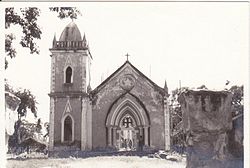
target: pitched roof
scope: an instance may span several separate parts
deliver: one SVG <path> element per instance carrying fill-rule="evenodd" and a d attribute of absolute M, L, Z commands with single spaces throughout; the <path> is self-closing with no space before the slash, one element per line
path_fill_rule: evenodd
<path fill-rule="evenodd" d="M 122 65 L 107 78 L 99 85 L 92 91 L 91 92 L 92 96 L 93 95 L 99 92 L 99 91 L 103 86 L 104 88 L 105 83 L 106 83 L 111 79 L 124 67 L 128 64 L 129 65 L 140 75 L 152 84 L 160 93 L 165 94 L 165 93 L 164 89 L 159 86 L 150 79 L 140 71 L 133 65 L 127 60 L 123 65 Z"/>

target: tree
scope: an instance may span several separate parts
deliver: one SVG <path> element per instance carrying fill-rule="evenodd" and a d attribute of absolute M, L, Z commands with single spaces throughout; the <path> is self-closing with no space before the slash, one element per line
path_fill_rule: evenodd
<path fill-rule="evenodd" d="M 30 92 L 30 90 L 25 89 L 23 90 L 18 90 L 15 94 L 19 99 L 20 97 L 21 103 L 19 105 L 17 110 L 18 114 L 18 119 L 21 119 L 21 117 L 26 116 L 27 112 L 27 109 L 31 109 L 29 110 L 35 115 L 33 116 L 37 117 L 37 108 L 36 106 L 37 102 L 34 95 Z"/>
<path fill-rule="evenodd" d="M 46 147 L 44 139 L 41 133 L 41 121 L 39 118 L 38 121 L 35 125 L 35 123 L 29 123 L 28 121 L 22 120 L 22 123 L 21 121 L 20 126 L 17 133 L 18 139 L 17 137 L 18 143 L 18 147 L 22 147 L 22 149 L 26 148 L 28 154 L 30 150 L 31 149 L 38 149 L 41 147 L 44 149 Z"/>
<path fill-rule="evenodd" d="M 21 117 L 26 116 L 28 108 L 32 113 L 33 113 L 36 118 L 37 116 L 37 106 L 36 108 L 37 102 L 35 97 L 31 92 L 31 91 L 26 89 L 22 90 L 22 89 L 17 90 L 17 91 L 10 86 L 6 81 L 5 84 L 5 91 L 8 92 L 12 93 L 14 95 L 18 98 L 20 99 L 20 104 L 19 104 L 17 109 L 18 115 L 18 120 L 21 120 Z"/>
<path fill-rule="evenodd" d="M 13 48 L 12 43 L 12 42 L 15 38 L 15 37 L 12 33 L 10 34 L 6 34 L 5 37 L 5 51 L 7 56 L 11 58 L 14 58 L 16 55 L 16 50 Z M 8 66 L 8 62 L 6 58 L 5 59 L 5 68 L 6 70 Z"/>
<path fill-rule="evenodd" d="M 183 131 L 182 124 L 182 115 L 181 106 L 178 100 L 178 98 L 182 92 L 188 89 L 188 87 L 182 87 L 174 90 L 172 92 L 170 99 L 170 105 L 169 110 L 170 108 L 171 127 L 172 145 L 173 143 L 174 150 L 178 150 L 177 151 L 182 153 L 184 149 L 185 139 L 185 135 Z"/>
<path fill-rule="evenodd" d="M 233 86 L 228 90 L 232 93 L 232 105 L 233 113 L 233 117 L 238 115 L 243 114 L 244 110 L 244 105 L 243 98 L 244 90 L 243 86 L 235 86 L 237 85 Z"/>
<path fill-rule="evenodd" d="M 232 127 L 233 129 L 229 131 L 229 138 L 228 136 L 229 142 L 229 146 L 230 146 L 229 150 L 231 154 L 235 157 L 243 157 L 244 145 L 244 106 L 243 108 L 244 104 L 243 98 L 244 90 L 243 86 L 232 86 L 229 90 L 232 94 L 232 103 L 231 101 L 232 107 L 232 118 L 233 116 Z"/>
<path fill-rule="evenodd" d="M 20 102 L 17 108 L 18 118 L 18 119 L 15 123 L 14 129 L 14 133 L 9 139 L 9 147 L 12 148 L 14 147 L 15 148 L 19 146 L 20 138 L 20 133 L 22 133 L 22 135 L 26 134 L 26 132 L 28 137 L 32 132 L 28 131 L 26 131 L 23 129 L 27 127 L 21 128 L 21 127 L 23 124 L 22 118 L 26 116 L 27 112 L 30 111 L 33 113 L 36 118 L 37 116 L 37 106 L 36 108 L 37 102 L 35 97 L 29 90 L 25 89 L 23 90 L 21 89 L 17 90 L 13 89 L 6 81 L 5 86 L 5 91 L 8 92 L 12 93 L 14 95 L 18 98 L 19 98 Z M 39 120 L 37 126 L 37 128 L 39 124 Z"/>
<path fill-rule="evenodd" d="M 69 18 L 72 19 L 77 19 L 78 15 L 80 16 L 82 15 L 79 9 L 75 7 L 50 7 L 49 9 L 50 11 L 58 13 L 58 17 L 61 19 Z"/>
<path fill-rule="evenodd" d="M 20 8 L 20 14 L 15 11 L 14 7 L 10 7 L 12 8 L 5 8 L 5 29 L 9 29 L 12 25 L 17 25 L 21 27 L 22 31 L 21 39 L 20 43 L 22 47 L 27 48 L 29 48 L 30 52 L 30 54 L 39 54 L 39 45 L 38 47 L 35 41 L 42 38 L 41 37 L 42 32 L 40 27 L 37 23 L 37 21 L 40 15 L 41 11 L 39 8 L 33 7 L 24 8 Z M 75 7 L 50 7 L 49 10 L 53 12 L 57 12 L 59 18 L 62 19 L 69 18 L 73 19 L 77 19 L 78 15 L 81 15 L 81 12 Z M 5 69 L 7 69 L 8 65 L 8 58 L 14 58 L 17 54 L 15 48 L 12 44 L 16 37 L 13 33 L 10 33 L 5 35 L 5 50 L 6 54 L 5 61 Z"/>
<path fill-rule="evenodd" d="M 188 89 L 188 87 L 181 87 L 183 88 L 173 90 L 171 96 L 170 107 L 171 115 L 171 119 L 172 123 L 171 123 L 173 130 L 182 120 L 182 113 L 180 104 L 178 100 L 178 98 L 182 92 Z"/>
<path fill-rule="evenodd" d="M 21 39 L 20 43 L 22 47 L 25 47 L 30 49 L 30 53 L 32 54 L 34 53 L 39 54 L 39 49 L 35 41 L 37 39 L 41 39 L 41 35 L 42 33 L 37 23 L 37 19 L 40 15 L 40 9 L 39 9 L 35 7 L 21 8 L 20 9 L 21 14 L 20 15 L 15 11 L 13 7 L 9 8 L 5 8 L 5 29 L 9 29 L 11 25 L 18 25 L 22 28 L 22 32 Z M 10 57 L 10 58 L 14 58 L 16 55 L 16 51 L 14 47 L 12 46 L 12 42 L 15 38 L 15 35 L 11 33 L 12 34 L 6 34 L 5 43 L 5 49 L 6 55 Z M 5 70 L 8 66 L 8 62 L 6 57 L 5 60 Z"/>
<path fill-rule="evenodd" d="M 15 9 L 12 7 L 10 8 L 5 8 L 5 29 L 9 29 L 12 26 L 18 26 L 22 29 L 20 44 L 21 46 L 30 50 L 30 54 L 39 54 L 39 46 L 37 46 L 36 41 L 42 38 L 42 32 L 37 22 L 41 12 L 41 10 L 35 7 L 32 7 Z M 37 116 L 37 108 L 36 106 L 37 102 L 35 96 L 27 89 L 15 91 L 13 88 L 6 83 L 5 86 L 5 90 L 10 92 L 22 100 L 17 109 L 18 115 L 18 120 L 15 124 L 15 129 L 14 136 L 10 137 L 9 146 L 18 146 L 18 134 L 22 133 L 27 134 L 25 132 L 31 133 L 34 131 L 27 131 L 26 127 L 20 128 L 23 123 L 22 118 L 26 116 L 28 109 L 33 113 L 36 118 Z M 5 51 L 6 55 L 5 60 L 5 69 L 9 68 L 8 67 L 8 59 L 12 59 L 12 58 L 16 57 L 17 53 L 15 48 L 13 45 L 13 40 L 17 39 L 13 33 L 5 34 Z M 63 19 L 67 18 L 76 19 L 78 15 L 81 15 L 80 11 L 74 7 L 52 7 L 48 9 L 53 12 L 57 12 L 59 18 Z M 39 118 L 36 127 L 36 131 L 41 131 L 41 121 Z"/>

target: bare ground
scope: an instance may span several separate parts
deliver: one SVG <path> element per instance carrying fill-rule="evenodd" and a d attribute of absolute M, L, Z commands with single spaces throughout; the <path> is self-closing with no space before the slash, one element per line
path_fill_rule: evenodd
<path fill-rule="evenodd" d="M 73 158 L 59 159 L 47 158 L 33 159 L 35 158 L 29 159 L 30 158 L 25 159 L 25 158 L 20 160 L 16 159 L 11 159 L 7 160 L 7 164 L 6 167 L 9 168 L 78 168 L 82 167 L 87 168 L 138 168 L 185 168 L 186 164 L 185 158 L 183 158 L 178 161 L 172 161 L 164 159 L 143 157 L 133 156 L 99 156 L 101 157 L 79 158 Z"/>

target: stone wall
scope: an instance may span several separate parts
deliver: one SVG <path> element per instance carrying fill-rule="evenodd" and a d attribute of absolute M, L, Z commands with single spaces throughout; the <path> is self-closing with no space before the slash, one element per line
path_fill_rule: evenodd
<path fill-rule="evenodd" d="M 65 107 L 68 100 L 67 98 L 56 98 L 55 105 L 55 111 L 56 111 L 54 115 L 54 140 L 55 146 L 62 145 L 61 143 L 62 127 L 62 117 L 66 115 L 65 112 Z M 70 103 L 72 110 L 73 111 L 69 112 L 72 117 L 74 121 L 74 138 L 77 143 L 80 144 L 81 138 L 81 99 L 80 97 L 76 97 L 74 98 L 70 98 Z"/>
<path fill-rule="evenodd" d="M 50 151 L 54 146 L 60 148 L 60 146 L 71 146 L 76 145 L 79 149 L 81 146 L 81 138 L 82 108 L 82 99 L 86 98 L 87 85 L 89 82 L 87 78 L 89 78 L 87 74 L 89 70 L 88 63 L 90 60 L 87 50 L 57 50 L 51 49 L 52 54 L 51 69 L 51 92 L 49 95 L 53 100 L 51 106 L 54 106 L 51 110 L 51 123 L 53 123 L 51 127 Z M 62 121 L 67 114 L 66 113 L 70 114 L 73 120 L 73 125 L 74 131 L 73 135 L 74 141 L 75 142 L 61 143 L 62 135 Z M 72 74 L 71 83 L 66 83 L 65 75 L 67 67 L 72 67 Z M 68 102 L 72 110 L 65 113 L 65 108 Z"/>
<path fill-rule="evenodd" d="M 229 152 L 236 158 L 243 158 L 244 152 L 244 146 L 243 142 L 244 138 L 244 131 L 243 127 L 244 115 L 242 114 L 233 118 L 233 129 L 228 133 L 229 137 L 229 147 L 230 145 Z"/>
<path fill-rule="evenodd" d="M 70 91 L 77 92 L 81 91 L 86 92 L 88 82 L 86 77 L 89 70 L 87 65 L 90 58 L 89 57 L 87 53 L 87 51 L 66 51 L 68 52 L 62 51 L 54 51 L 53 49 L 52 54 L 52 61 L 51 70 L 52 68 L 51 77 L 52 75 L 51 82 L 51 92 L 61 92 Z M 69 65 L 72 69 L 72 72 L 73 80 L 72 84 L 65 84 L 65 73 L 66 69 Z"/>
<path fill-rule="evenodd" d="M 180 97 L 181 106 L 183 114 L 183 126 L 184 130 L 187 135 L 186 142 L 188 155 L 187 158 L 187 168 L 223 168 L 236 167 L 240 166 L 239 162 L 235 161 L 230 154 L 228 149 L 229 145 L 228 138 L 228 133 L 232 128 L 231 93 L 224 91 L 219 92 L 203 90 L 198 91 L 188 90 L 190 91 L 183 92 Z"/>

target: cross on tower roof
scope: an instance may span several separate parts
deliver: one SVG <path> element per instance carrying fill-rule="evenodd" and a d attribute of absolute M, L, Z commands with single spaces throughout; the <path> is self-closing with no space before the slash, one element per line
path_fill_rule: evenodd
<path fill-rule="evenodd" d="M 128 61 L 128 57 L 131 56 L 127 53 L 125 56 L 127 57 L 127 61 Z"/>

